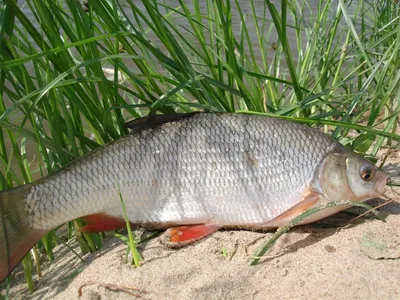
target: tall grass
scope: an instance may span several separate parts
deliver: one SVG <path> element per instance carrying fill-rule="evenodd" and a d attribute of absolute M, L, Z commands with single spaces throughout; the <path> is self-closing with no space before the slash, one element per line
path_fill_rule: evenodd
<path fill-rule="evenodd" d="M 132 1 L 98 0 L 82 6 L 77 0 L 16 2 L 8 0 L 1 7 L 0 26 L 0 190 L 22 184 L 55 171 L 73 159 L 128 133 L 123 126 L 128 117 L 136 118 L 151 113 L 191 112 L 196 110 L 259 113 L 320 125 L 336 139 L 362 153 L 374 157 L 388 141 L 400 139 L 395 132 L 400 109 L 400 21 L 399 6 L 393 1 L 328 1 L 313 1 L 313 9 L 308 1 L 249 1 L 176 1 L 175 6 L 162 1 Z M 69 225 L 69 238 L 77 237 L 84 252 L 101 248 L 101 237 L 97 235 L 79 235 L 74 228 L 81 226 L 79 220 Z M 53 230 L 38 245 L 52 259 L 52 248 L 57 243 Z"/>

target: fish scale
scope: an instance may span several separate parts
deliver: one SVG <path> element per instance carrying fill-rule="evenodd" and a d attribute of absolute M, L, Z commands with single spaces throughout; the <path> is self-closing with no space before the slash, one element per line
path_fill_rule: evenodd
<path fill-rule="evenodd" d="M 336 144 L 332 139 L 305 126 L 277 119 L 244 115 L 220 114 L 197 114 L 192 117 L 126 136 L 82 159 L 77 160 L 61 171 L 32 187 L 26 199 L 31 226 L 38 229 L 48 229 L 76 217 L 101 212 L 110 212 L 114 215 L 122 216 L 121 206 L 117 187 L 119 183 L 130 220 L 134 223 L 173 222 L 189 224 L 211 220 L 222 225 L 244 225 L 252 223 L 264 223 L 286 210 L 297 200 L 313 178 L 317 167 L 326 155 L 333 150 Z M 55 211 L 63 207 L 64 215 Z"/>

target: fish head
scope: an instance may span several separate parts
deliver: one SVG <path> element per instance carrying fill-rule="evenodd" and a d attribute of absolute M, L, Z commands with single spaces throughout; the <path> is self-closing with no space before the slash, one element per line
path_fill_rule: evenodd
<path fill-rule="evenodd" d="M 383 194 L 388 180 L 388 176 L 385 172 L 378 168 L 369 161 L 359 156 L 355 155 L 352 155 L 347 158 L 346 163 L 346 173 L 349 185 L 354 194 L 361 200 L 368 199 L 379 196 Z"/>
<path fill-rule="evenodd" d="M 378 168 L 369 161 L 353 152 L 343 150 L 343 151 L 331 153 L 324 159 L 319 176 L 319 186 L 322 191 L 323 198 L 327 201 L 345 200 L 360 201 L 364 201 L 382 195 L 385 189 L 388 178 L 387 174 Z"/>

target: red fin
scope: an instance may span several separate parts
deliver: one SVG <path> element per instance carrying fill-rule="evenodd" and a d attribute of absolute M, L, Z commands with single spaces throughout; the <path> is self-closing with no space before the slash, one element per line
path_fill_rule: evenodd
<path fill-rule="evenodd" d="M 123 218 L 110 215 L 103 213 L 100 213 L 96 214 L 88 215 L 81 218 L 87 223 L 87 224 L 79 229 L 80 232 L 97 232 L 113 230 L 123 228 L 126 226 L 126 222 Z"/>
<path fill-rule="evenodd" d="M 293 219 L 307 210 L 311 208 L 318 202 L 320 194 L 316 192 L 311 190 L 307 190 L 304 194 L 303 199 L 298 203 L 272 220 L 266 223 L 265 227 L 280 227 L 285 225 Z"/>
<path fill-rule="evenodd" d="M 31 228 L 29 224 L 27 213 L 25 210 L 25 202 L 23 201 L 25 192 L 30 186 L 27 185 L 4 191 L 0 193 L 0 283 L 6 278 L 35 244 L 41 238 L 46 234 L 47 230 L 39 230 Z"/>
<path fill-rule="evenodd" d="M 169 247 L 173 248 L 177 248 L 185 246 L 195 242 L 217 231 L 221 226 L 214 224 L 202 224 L 200 225 L 194 225 L 174 227 L 169 228 L 164 234 L 164 236 L 162 239 L 162 243 Z"/>

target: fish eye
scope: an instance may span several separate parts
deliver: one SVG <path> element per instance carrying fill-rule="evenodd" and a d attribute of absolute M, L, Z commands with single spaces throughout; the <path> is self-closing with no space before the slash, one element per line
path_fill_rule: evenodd
<path fill-rule="evenodd" d="M 360 176 L 363 181 L 370 181 L 374 176 L 374 169 L 370 166 L 362 166 L 360 170 Z"/>

